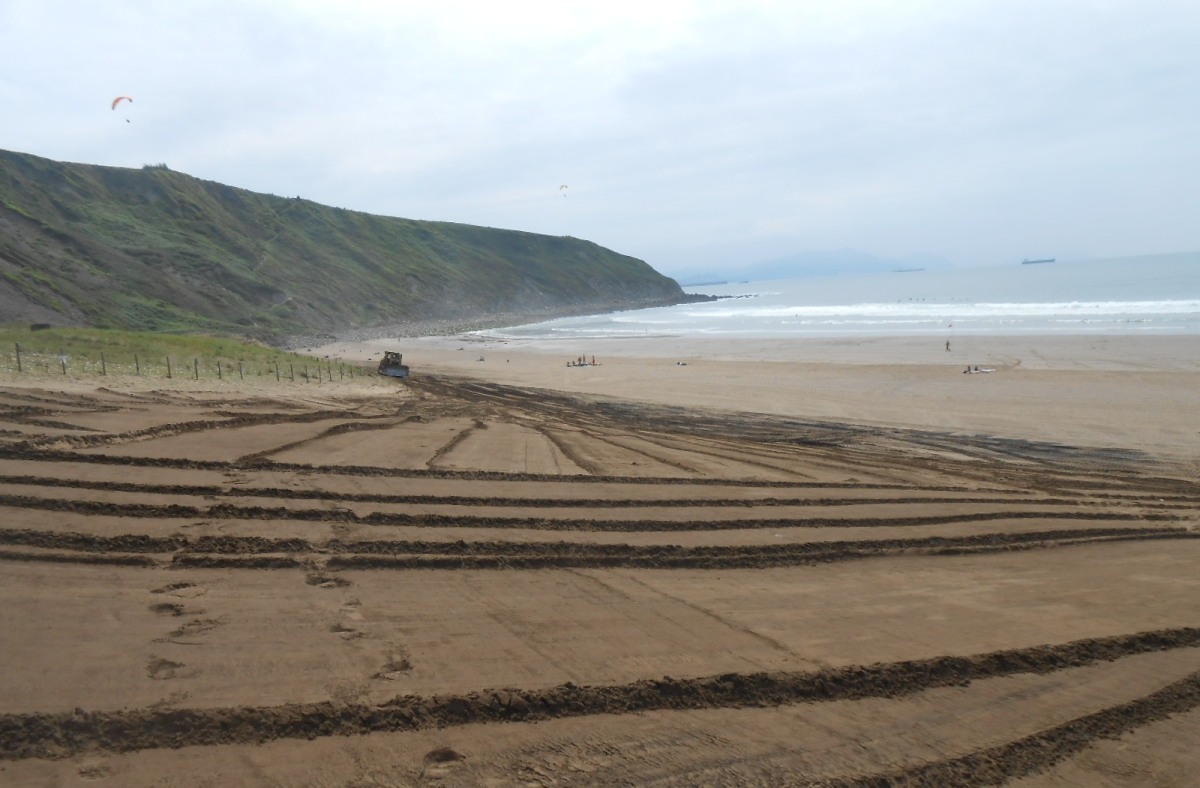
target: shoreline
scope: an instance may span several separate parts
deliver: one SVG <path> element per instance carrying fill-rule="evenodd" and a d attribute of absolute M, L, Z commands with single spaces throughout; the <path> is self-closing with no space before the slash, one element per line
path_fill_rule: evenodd
<path fill-rule="evenodd" d="M 699 294 L 684 293 L 682 298 L 668 301 L 625 302 L 541 308 L 537 310 L 494 312 L 474 318 L 462 317 L 424 319 L 357 329 L 350 329 L 306 335 L 301 334 L 284 337 L 276 346 L 283 350 L 294 351 L 342 342 L 364 342 L 383 339 L 448 336 L 534 324 L 567 317 L 584 317 L 714 300 L 719 297 Z"/>
<path fill-rule="evenodd" d="M 372 336 L 361 338 L 350 335 L 313 347 L 312 351 L 350 361 L 368 362 L 387 349 L 424 356 L 473 348 L 497 352 L 568 359 L 583 354 L 613 357 L 671 360 L 745 361 L 828 364 L 850 366 L 880 364 L 963 367 L 968 365 L 1047 370 L 1077 369 L 1142 371 L 1163 370 L 1200 373 L 1200 341 L 1190 335 L 983 335 L 955 338 L 947 350 L 944 337 L 906 336 L 856 336 L 787 338 L 686 336 L 666 333 L 633 337 L 580 338 L 576 337 L 525 339 L 491 335 L 483 328 L 436 334 L 401 334 L 371 331 Z M 437 366 L 458 366 L 452 359 L 432 359 Z"/>

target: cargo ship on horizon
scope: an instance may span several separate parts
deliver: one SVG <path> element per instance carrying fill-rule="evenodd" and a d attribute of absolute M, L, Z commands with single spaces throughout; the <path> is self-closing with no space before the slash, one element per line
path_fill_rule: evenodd
<path fill-rule="evenodd" d="M 1023 265 L 1036 264 L 1051 263 L 1055 262 L 1055 258 L 1044 258 L 1040 259 L 1024 259 L 1022 262 Z"/>

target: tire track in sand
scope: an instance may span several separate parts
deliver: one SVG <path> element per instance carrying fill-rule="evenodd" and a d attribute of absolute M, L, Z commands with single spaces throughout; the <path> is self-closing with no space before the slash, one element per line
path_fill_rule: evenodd
<path fill-rule="evenodd" d="M 949 656 L 829 669 L 813 672 L 730 673 L 691 679 L 648 679 L 620 685 L 562 685 L 533 691 L 509 688 L 427 697 L 404 695 L 378 705 L 330 702 L 288 704 L 283 706 L 186 709 L 144 709 L 63 713 L 0 714 L 0 759 L 65 758 L 87 751 L 125 752 L 172 747 L 259 743 L 287 738 L 362 735 L 370 732 L 415 730 L 480 723 L 527 722 L 600 714 L 625 714 L 645 711 L 775 706 L 868 698 L 897 698 L 938 687 L 964 686 L 974 681 L 1029 673 L 1046 674 L 1150 652 L 1200 646 L 1200 628 L 1184 627 L 958 657 Z M 1194 674 L 1155 693 L 1027 738 L 928 768 L 970 777 L 970 769 L 987 774 L 993 753 L 1041 753 L 1042 769 L 1096 738 L 1200 706 L 1200 674 Z M 895 784 L 859 781 L 851 785 Z"/>

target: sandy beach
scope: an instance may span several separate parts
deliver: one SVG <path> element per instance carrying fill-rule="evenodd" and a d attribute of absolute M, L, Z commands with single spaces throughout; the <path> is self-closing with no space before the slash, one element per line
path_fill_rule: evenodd
<path fill-rule="evenodd" d="M 1091 336 L 957 337 L 947 352 L 940 338 L 886 337 L 789 340 L 657 337 L 623 339 L 542 341 L 493 339 L 473 333 L 446 337 L 381 339 L 363 343 L 335 343 L 315 349 L 317 354 L 364 362 L 377 359 L 384 349 L 399 349 L 417 373 L 467 375 L 505 384 L 692 407 L 740 410 L 808 419 L 997 435 L 1095 446 L 1109 446 L 1196 459 L 1200 445 L 1200 337 Z M 568 367 L 580 357 L 599 366 Z M 967 367 L 994 372 L 967 375 Z"/>
<path fill-rule="evenodd" d="M 0 784 L 625 785 L 861 784 L 1190 785 L 1200 768 L 1200 575 L 1200 344 L 1193 337 L 957 337 L 951 345 L 915 339 L 779 341 L 646 337 L 598 342 L 506 341 L 473 335 L 334 343 L 309 352 L 363 364 L 398 349 L 414 373 L 406 381 L 366 376 L 316 383 L 8 374 L 0 383 L 0 753 Z"/>

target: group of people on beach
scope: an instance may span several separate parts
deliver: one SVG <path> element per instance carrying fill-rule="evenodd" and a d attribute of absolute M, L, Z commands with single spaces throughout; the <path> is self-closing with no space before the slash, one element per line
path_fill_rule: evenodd
<path fill-rule="evenodd" d="M 586 356 L 581 355 L 574 360 L 566 362 L 568 367 L 598 366 L 594 354 L 589 362 Z"/>
<path fill-rule="evenodd" d="M 963 374 L 967 374 L 990 373 L 996 370 L 989 368 L 980 369 L 977 365 L 973 367 L 969 365 L 964 369 Z M 951 349 L 951 342 L 946 339 L 945 345 L 945 349 L 948 353 Z"/>

